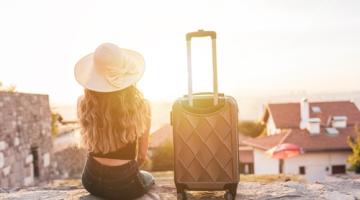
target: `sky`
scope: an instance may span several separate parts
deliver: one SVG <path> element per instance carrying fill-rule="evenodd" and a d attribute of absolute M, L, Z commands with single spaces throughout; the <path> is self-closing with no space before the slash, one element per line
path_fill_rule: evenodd
<path fill-rule="evenodd" d="M 187 92 L 186 50 L 185 33 L 201 29 L 217 31 L 219 91 L 231 95 L 240 93 L 247 94 L 262 94 L 266 92 L 285 91 L 354 91 L 360 89 L 360 1 L 280 0 L 269 1 L 251 0 L 247 1 L 211 0 L 183 0 L 175 1 L 165 0 L 93 1 L 89 0 L 33 1 L 0 0 L 0 80 L 6 85 L 15 84 L 19 92 L 40 93 L 49 94 L 51 104 L 75 104 L 77 98 L 84 90 L 75 80 L 73 71 L 75 63 L 83 56 L 94 51 L 97 46 L 105 42 L 112 42 L 123 48 L 133 49 L 144 55 L 146 66 L 145 74 L 138 85 L 148 99 L 155 101 L 174 100 Z M 206 39 L 193 40 L 193 65 L 194 91 L 210 91 L 212 86 L 210 41 Z"/>

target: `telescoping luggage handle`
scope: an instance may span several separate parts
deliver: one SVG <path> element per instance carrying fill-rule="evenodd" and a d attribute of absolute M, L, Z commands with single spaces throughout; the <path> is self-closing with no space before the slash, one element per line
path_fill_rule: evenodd
<path fill-rule="evenodd" d="M 216 46 L 216 32 L 214 31 L 208 31 L 200 30 L 196 32 L 191 32 L 186 34 L 187 46 L 187 54 L 188 74 L 188 95 L 189 105 L 193 107 L 193 101 L 192 80 L 192 73 L 191 52 L 191 39 L 194 37 L 211 37 L 212 41 L 212 53 L 213 73 L 213 85 L 214 103 L 215 107 L 218 103 L 218 88 L 217 71 L 217 67 Z"/>

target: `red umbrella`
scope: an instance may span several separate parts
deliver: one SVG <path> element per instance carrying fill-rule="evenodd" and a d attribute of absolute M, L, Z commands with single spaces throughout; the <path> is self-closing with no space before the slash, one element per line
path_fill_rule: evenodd
<path fill-rule="evenodd" d="M 273 158 L 280 159 L 284 159 L 296 156 L 303 153 L 303 149 L 300 147 L 294 144 L 288 143 L 284 143 L 277 145 L 270 149 L 265 152 Z"/>

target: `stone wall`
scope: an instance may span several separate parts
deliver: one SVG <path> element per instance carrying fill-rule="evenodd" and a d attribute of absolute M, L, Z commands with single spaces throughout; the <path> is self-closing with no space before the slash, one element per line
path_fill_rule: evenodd
<path fill-rule="evenodd" d="M 51 113 L 49 103 L 48 95 L 32 94 L 5 92 L 0 92 L 0 187 L 4 188 L 9 187 L 15 187 L 33 185 L 34 183 L 49 180 L 51 173 L 51 167 L 50 163 L 52 156 L 52 150 L 53 144 L 51 136 Z"/>
<path fill-rule="evenodd" d="M 69 147 L 64 149 L 60 151 L 54 153 L 53 160 L 53 161 L 55 165 L 54 174 L 54 178 L 80 178 L 86 161 L 87 154 L 85 149 L 77 147 L 78 146 L 71 146 Z"/>

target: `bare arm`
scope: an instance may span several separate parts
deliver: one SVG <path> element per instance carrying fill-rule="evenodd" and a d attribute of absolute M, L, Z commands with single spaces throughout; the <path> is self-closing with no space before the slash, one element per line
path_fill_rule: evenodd
<path fill-rule="evenodd" d="M 151 124 L 151 111 L 149 102 L 147 102 L 147 104 L 148 110 L 147 108 L 148 119 L 146 123 L 146 129 L 142 136 L 139 138 L 138 143 L 138 156 L 137 160 L 139 165 L 141 165 L 145 162 L 147 158 L 147 154 L 149 142 L 149 135 Z"/>

